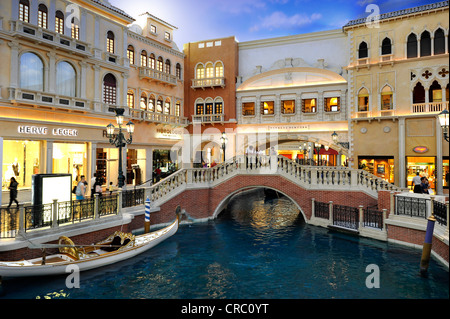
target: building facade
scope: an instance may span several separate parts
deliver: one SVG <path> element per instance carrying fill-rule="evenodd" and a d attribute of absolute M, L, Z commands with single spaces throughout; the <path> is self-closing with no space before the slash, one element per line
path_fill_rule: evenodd
<path fill-rule="evenodd" d="M 437 115 L 444 109 L 448 110 L 449 92 L 449 45 L 448 41 L 449 23 L 449 5 L 447 0 L 437 3 L 381 15 L 378 21 L 368 23 L 363 19 L 350 21 L 343 29 L 348 37 L 350 60 L 347 68 L 348 72 L 350 123 L 349 121 L 351 166 L 364 169 L 398 186 L 411 188 L 413 176 L 418 172 L 423 176 L 427 176 L 434 192 L 442 194 L 445 188 L 448 193 L 449 152 L 448 143 L 444 139 Z"/>
<path fill-rule="evenodd" d="M 106 135 L 106 127 L 110 122 L 117 126 L 114 112 L 115 108 L 125 108 L 125 123 L 131 119 L 135 124 L 134 141 L 123 150 L 123 169 L 128 184 L 139 184 L 151 179 L 153 170 L 153 150 L 168 150 L 183 137 L 171 131 L 183 126 L 183 85 L 182 76 L 184 57 L 173 42 L 173 26 L 155 17 L 145 14 L 143 24 L 105 0 L 62 1 L 12 0 L 0 2 L 0 51 L 4 62 L 0 68 L 0 135 L 2 190 L 6 189 L 10 178 L 14 176 L 19 182 L 19 187 L 27 189 L 31 186 L 32 175 L 38 173 L 72 173 L 74 183 L 83 174 L 89 181 L 95 172 L 105 178 L 105 183 L 117 184 L 118 150 L 110 144 Z M 165 69 L 159 70 L 160 65 L 142 65 L 140 56 L 144 51 L 164 60 Z M 148 103 L 153 95 L 156 101 L 162 100 L 164 109 L 151 109 Z M 130 61 L 130 47 L 135 51 L 134 61 Z M 157 31 L 150 34 L 144 31 L 155 27 Z M 145 95 L 148 99 L 143 107 L 141 100 Z M 168 168 L 169 160 L 164 160 L 164 167 Z M 130 93 L 135 97 L 131 102 Z"/>

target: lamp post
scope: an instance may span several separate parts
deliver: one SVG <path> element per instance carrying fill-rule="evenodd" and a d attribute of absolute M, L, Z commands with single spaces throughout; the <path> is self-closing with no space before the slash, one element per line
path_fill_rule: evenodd
<path fill-rule="evenodd" d="M 305 166 L 306 164 L 306 160 L 308 149 L 307 143 L 305 141 L 302 146 L 301 144 L 299 147 L 300 152 L 304 153 L 303 154 L 303 159 L 302 161 Z"/>
<path fill-rule="evenodd" d="M 107 136 L 109 139 L 110 144 L 114 145 L 115 147 L 119 148 L 119 161 L 118 166 L 119 164 L 118 173 L 118 187 L 121 188 L 124 186 L 125 176 L 123 175 L 122 162 L 122 148 L 128 144 L 132 144 L 132 135 L 134 132 L 134 124 L 130 121 L 126 124 L 127 130 L 129 134 L 129 138 L 125 140 L 125 137 L 122 131 L 122 127 L 124 118 L 123 114 L 125 109 L 121 108 L 115 108 L 116 117 L 116 121 L 118 125 L 119 130 L 117 135 L 114 134 L 115 129 L 114 125 L 110 123 L 107 127 Z"/>
<path fill-rule="evenodd" d="M 448 142 L 449 142 L 448 127 L 449 129 L 449 114 L 448 110 L 444 109 L 438 116 L 443 132 L 444 139 Z"/>
<path fill-rule="evenodd" d="M 316 149 L 317 157 L 317 164 L 315 165 L 319 166 L 319 161 L 320 157 L 319 152 L 320 154 L 320 150 L 322 146 L 320 143 L 316 142 L 314 145 L 315 151 Z"/>
<path fill-rule="evenodd" d="M 225 132 L 223 132 L 221 137 L 220 139 L 222 147 L 223 153 L 223 162 L 225 162 L 225 156 L 226 146 L 228 139 Z"/>
<path fill-rule="evenodd" d="M 338 145 L 342 146 L 344 148 L 349 149 L 349 142 L 338 142 L 338 134 L 334 131 L 335 132 L 331 134 L 332 139 L 335 144 Z"/>

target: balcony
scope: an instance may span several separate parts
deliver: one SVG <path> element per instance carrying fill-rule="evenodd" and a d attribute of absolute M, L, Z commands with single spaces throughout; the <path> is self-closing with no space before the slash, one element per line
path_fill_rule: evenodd
<path fill-rule="evenodd" d="M 8 88 L 9 92 L 9 99 L 13 105 L 29 105 L 34 107 L 38 107 L 46 109 L 58 110 L 62 110 L 70 112 L 80 112 L 85 113 L 91 111 L 91 106 L 89 100 L 81 98 L 64 96 L 59 95 L 52 93 L 43 92 L 39 91 L 27 90 L 19 88 Z"/>
<path fill-rule="evenodd" d="M 150 112 L 145 110 L 139 109 L 134 109 L 130 108 L 129 113 L 130 117 L 135 120 L 142 121 L 158 123 L 172 125 L 187 125 L 187 119 L 182 117 L 173 115 L 160 113 Z"/>
<path fill-rule="evenodd" d="M 78 40 L 72 38 L 47 29 L 44 29 L 29 23 L 17 20 L 18 21 L 10 21 L 10 25 L 12 36 L 22 38 L 40 45 L 44 45 L 53 48 L 55 48 L 85 57 L 91 57 L 92 55 L 90 46 L 88 43 Z"/>
<path fill-rule="evenodd" d="M 140 79 L 146 79 L 150 81 L 154 81 L 163 84 L 172 86 L 176 86 L 177 84 L 177 80 L 176 76 L 158 71 L 150 68 L 148 67 L 139 67 L 139 75 Z"/>
<path fill-rule="evenodd" d="M 219 87 L 224 88 L 225 86 L 225 78 L 223 77 L 215 77 L 213 78 L 193 79 L 192 82 L 191 88 L 195 90 L 195 89 L 200 88 L 204 90 L 206 88 L 212 88 Z"/>
<path fill-rule="evenodd" d="M 224 121 L 224 114 L 207 114 L 205 115 L 192 115 L 192 122 L 193 124 L 197 124 L 202 123 L 200 124 L 211 123 L 213 124 L 218 123 L 223 123 Z"/>
<path fill-rule="evenodd" d="M 424 103 L 412 104 L 412 113 L 427 113 L 440 112 L 444 110 L 444 109 L 448 110 L 449 108 L 449 102 L 431 102 L 429 103 Z"/>

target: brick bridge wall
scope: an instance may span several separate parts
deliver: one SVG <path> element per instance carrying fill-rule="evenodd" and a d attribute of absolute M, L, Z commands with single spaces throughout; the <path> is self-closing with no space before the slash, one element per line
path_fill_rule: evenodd
<path fill-rule="evenodd" d="M 171 199 L 160 206 L 160 211 L 151 214 L 151 223 L 154 224 L 164 223 L 173 220 L 175 210 L 178 205 L 188 213 L 192 218 L 203 218 L 212 217 L 216 209 L 226 198 L 239 191 L 247 188 L 258 187 L 270 188 L 275 190 L 284 194 L 294 201 L 300 208 L 305 218 L 309 220 L 311 216 L 311 200 L 313 197 L 317 201 L 327 202 L 331 201 L 335 204 L 357 207 L 360 205 L 367 206 L 378 205 L 378 200 L 360 191 L 342 191 L 320 190 L 307 190 L 299 186 L 280 176 L 275 177 L 272 175 L 239 175 L 211 188 L 197 189 L 187 190 Z"/>

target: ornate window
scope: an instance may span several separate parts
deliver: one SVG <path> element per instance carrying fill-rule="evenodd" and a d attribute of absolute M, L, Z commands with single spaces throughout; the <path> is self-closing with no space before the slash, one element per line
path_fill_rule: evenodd
<path fill-rule="evenodd" d="M 131 90 L 130 89 L 127 93 L 127 106 L 130 108 L 134 108 L 135 103 L 134 98 L 134 92 Z"/>
<path fill-rule="evenodd" d="M 116 95 L 117 93 L 116 80 L 115 76 L 110 73 L 109 73 L 105 75 L 103 82 L 103 102 L 107 104 L 116 104 Z"/>
<path fill-rule="evenodd" d="M 358 93 L 358 112 L 365 112 L 369 110 L 369 93 L 367 89 L 365 88 L 361 88 Z"/>
<path fill-rule="evenodd" d="M 430 34 L 428 31 L 424 31 L 421 35 L 420 44 L 420 56 L 430 56 L 431 54 L 431 39 Z"/>
<path fill-rule="evenodd" d="M 64 15 L 61 11 L 57 10 L 55 14 L 55 32 L 62 34 L 64 34 Z"/>
<path fill-rule="evenodd" d="M 435 79 L 429 89 L 429 101 L 432 102 L 442 102 L 442 88 L 440 84 Z"/>
<path fill-rule="evenodd" d="M 163 111 L 163 101 L 161 97 L 158 97 L 156 107 L 156 112 L 158 113 L 162 113 Z"/>
<path fill-rule="evenodd" d="M 339 112 L 340 110 L 340 97 L 329 97 L 324 99 L 324 106 L 325 112 Z"/>
<path fill-rule="evenodd" d="M 255 115 L 255 103 L 253 102 L 244 102 L 246 103 L 242 103 L 243 116 L 251 116 Z"/>
<path fill-rule="evenodd" d="M 196 106 L 195 113 L 197 115 L 203 115 L 204 113 L 204 101 L 201 99 L 200 99 L 196 101 L 195 108 Z"/>
<path fill-rule="evenodd" d="M 167 59 L 165 62 L 165 73 L 170 74 L 171 74 L 171 64 L 170 60 Z"/>
<path fill-rule="evenodd" d="M 148 110 L 151 112 L 154 112 L 155 110 L 155 97 L 152 93 L 152 95 L 150 95 L 148 106 Z"/>
<path fill-rule="evenodd" d="M 134 65 L 134 47 L 132 45 L 128 45 L 127 52 L 127 58 L 129 59 L 129 63 L 130 65 Z"/>
<path fill-rule="evenodd" d="M 181 108 L 181 103 L 178 101 L 177 101 L 175 109 L 175 116 L 180 116 Z"/>
<path fill-rule="evenodd" d="M 39 27 L 47 29 L 48 25 L 48 11 L 47 7 L 43 4 L 39 4 L 38 9 L 38 25 Z"/>
<path fill-rule="evenodd" d="M 385 85 L 382 90 L 381 93 L 381 110 L 392 110 L 393 108 L 393 94 L 392 89 L 389 85 Z"/>
<path fill-rule="evenodd" d="M 317 105 L 317 100 L 316 98 L 313 98 L 309 99 L 302 99 L 302 112 L 305 113 L 315 113 L 317 109 L 316 107 Z"/>
<path fill-rule="evenodd" d="M 412 33 L 408 36 L 407 41 L 407 58 L 414 58 L 418 56 L 418 49 L 417 36 L 413 33 Z"/>
<path fill-rule="evenodd" d="M 147 53 L 144 49 L 141 53 L 140 58 L 140 63 L 142 67 L 147 67 L 148 65 L 148 60 Z"/>
<path fill-rule="evenodd" d="M 29 22 L 29 1 L 27 0 L 20 0 L 19 5 L 19 20 L 26 22 Z"/>
<path fill-rule="evenodd" d="M 20 87 L 24 89 L 34 90 L 39 91 L 43 91 L 44 75 L 44 66 L 42 61 L 36 54 L 29 52 L 25 52 L 20 58 L 20 71 L 19 69 L 20 77 Z"/>
<path fill-rule="evenodd" d="M 150 54 L 149 62 L 149 66 L 151 69 L 155 69 L 155 65 L 156 59 L 155 61 L 155 56 L 152 52 L 152 54 Z"/>
<path fill-rule="evenodd" d="M 178 62 L 176 65 L 176 77 L 181 80 L 181 66 Z"/>
<path fill-rule="evenodd" d="M 56 77 L 56 91 L 59 95 L 75 97 L 76 95 L 76 73 L 74 68 L 69 62 L 62 61 L 57 64 Z"/>
<path fill-rule="evenodd" d="M 368 46 L 366 42 L 364 41 L 360 43 L 358 51 L 358 58 L 360 59 L 369 57 L 368 56 Z"/>
<path fill-rule="evenodd" d="M 261 108 L 261 114 L 264 115 L 273 115 L 274 113 L 274 101 L 262 101 L 260 106 Z"/>
<path fill-rule="evenodd" d="M 112 31 L 108 31 L 107 34 L 107 52 L 114 54 L 114 47 L 115 37 L 113 32 Z"/>
<path fill-rule="evenodd" d="M 435 55 L 440 54 L 445 54 L 445 36 L 444 31 L 440 28 L 436 30 L 434 34 L 434 53 Z"/>
<path fill-rule="evenodd" d="M 281 112 L 284 114 L 294 114 L 295 112 L 295 100 L 283 100 L 281 103 Z"/>
<path fill-rule="evenodd" d="M 203 79 L 205 76 L 205 70 L 203 64 L 199 64 L 198 66 L 197 64 L 196 71 L 196 79 Z"/>
<path fill-rule="evenodd" d="M 162 72 L 163 72 L 163 59 L 162 57 L 158 57 L 157 64 L 157 71 Z"/>
<path fill-rule="evenodd" d="M 413 104 L 418 104 L 425 103 L 425 89 L 421 83 L 419 81 L 414 88 L 413 91 Z"/>
<path fill-rule="evenodd" d="M 79 38 L 79 26 L 75 23 L 75 19 L 73 18 L 72 17 L 71 24 L 71 37 L 78 40 Z"/>
<path fill-rule="evenodd" d="M 388 55 L 392 54 L 392 44 L 390 39 L 386 37 L 387 38 L 384 38 L 382 42 L 381 53 L 383 55 Z"/>
<path fill-rule="evenodd" d="M 164 103 L 164 114 L 170 114 L 171 105 L 171 101 L 170 98 L 166 98 L 165 102 Z"/>

